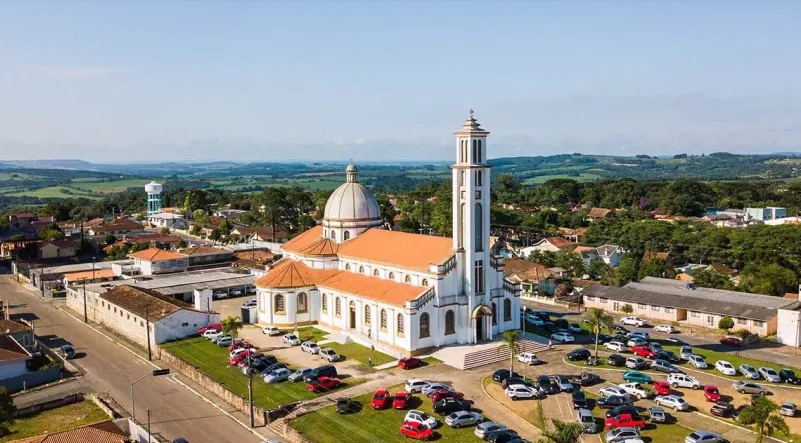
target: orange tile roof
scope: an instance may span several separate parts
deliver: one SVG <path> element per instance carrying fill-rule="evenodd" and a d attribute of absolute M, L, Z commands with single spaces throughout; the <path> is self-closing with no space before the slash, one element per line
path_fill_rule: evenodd
<path fill-rule="evenodd" d="M 16 440 L 12 440 L 8 443 L 109 443 L 124 443 L 128 441 L 127 435 L 120 430 L 112 421 L 106 421 L 65 431 L 31 437 Z"/>
<path fill-rule="evenodd" d="M 281 246 L 282 250 L 290 252 L 297 252 L 313 244 L 322 238 L 323 229 L 321 225 L 317 225 L 300 234 L 282 245 Z"/>
<path fill-rule="evenodd" d="M 0 335 L 0 362 L 21 359 L 27 359 L 31 357 L 26 351 L 14 338 L 9 335 Z"/>
<path fill-rule="evenodd" d="M 274 259 L 275 256 L 276 255 L 270 252 L 261 250 L 255 251 L 247 251 L 237 252 L 232 255 L 237 258 L 243 260 L 270 261 Z"/>
<path fill-rule="evenodd" d="M 591 209 L 587 215 L 587 217 L 592 218 L 605 218 L 609 213 L 613 211 L 612 209 L 596 207 L 595 207 Z"/>
<path fill-rule="evenodd" d="M 339 256 L 375 263 L 387 264 L 418 271 L 428 271 L 431 264 L 440 264 L 451 258 L 454 254 L 451 238 L 383 230 L 373 228 L 339 245 Z"/>
<path fill-rule="evenodd" d="M 329 270 L 329 271 L 312 269 L 302 263 L 291 259 L 281 260 L 281 261 L 263 276 L 255 280 L 255 284 L 260 287 L 279 288 L 291 288 L 311 286 L 331 275 L 336 270 Z"/>
<path fill-rule="evenodd" d="M 596 249 L 595 247 L 587 246 L 577 246 L 573 251 L 573 253 L 577 253 L 591 251 L 595 251 Z"/>
<path fill-rule="evenodd" d="M 95 278 L 111 278 L 115 276 L 113 269 L 109 268 L 100 268 L 93 270 L 83 271 L 78 271 L 74 272 L 66 273 L 64 275 L 68 282 L 72 282 L 79 281 L 85 279 L 90 280 L 94 277 Z"/>
<path fill-rule="evenodd" d="M 163 250 L 158 248 L 150 248 L 145 250 L 129 254 L 129 257 L 153 262 L 170 260 L 177 259 L 182 259 L 186 257 L 181 254 L 175 252 Z"/>
<path fill-rule="evenodd" d="M 226 254 L 231 254 L 231 252 L 227 250 L 208 246 L 202 245 L 199 246 L 189 247 L 178 250 L 179 253 L 185 256 L 201 256 L 205 255 Z"/>
<path fill-rule="evenodd" d="M 546 240 L 551 244 L 556 247 L 561 249 L 562 248 L 570 246 L 575 245 L 575 243 L 571 241 L 564 239 L 560 237 L 549 237 L 544 240 Z"/>

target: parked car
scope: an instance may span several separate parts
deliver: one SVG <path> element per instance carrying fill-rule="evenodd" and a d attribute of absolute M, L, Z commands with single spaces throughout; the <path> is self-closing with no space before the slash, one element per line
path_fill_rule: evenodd
<path fill-rule="evenodd" d="M 509 428 L 505 425 L 488 421 L 484 421 L 478 424 L 477 423 L 474 433 L 475 436 L 483 440 L 487 437 L 492 433 L 508 429 Z"/>
<path fill-rule="evenodd" d="M 691 376 L 683 374 L 669 374 L 667 380 L 673 388 L 682 387 L 688 387 L 694 389 L 700 389 L 703 385 L 699 380 Z"/>
<path fill-rule="evenodd" d="M 75 358 L 76 354 L 74 347 L 71 345 L 62 345 L 60 348 L 60 353 L 62 357 L 66 360 Z"/>
<path fill-rule="evenodd" d="M 648 342 L 647 340 L 641 337 L 637 336 L 628 339 L 626 344 L 630 347 L 636 347 L 645 346 L 649 343 Z"/>
<path fill-rule="evenodd" d="M 428 397 L 432 396 L 437 392 L 442 390 L 446 390 L 454 392 L 456 390 L 452 387 L 441 383 L 437 383 L 431 382 L 424 386 L 421 392 Z"/>
<path fill-rule="evenodd" d="M 547 394 L 556 394 L 561 392 L 559 386 L 552 382 L 552 380 L 547 375 L 543 375 L 538 377 L 537 382 L 537 386 L 539 390 Z"/>
<path fill-rule="evenodd" d="M 540 361 L 535 353 L 529 352 L 524 352 L 519 354 L 517 360 L 520 362 L 525 363 L 529 365 L 536 365 L 540 363 Z"/>
<path fill-rule="evenodd" d="M 301 342 L 299 338 L 294 334 L 285 334 L 282 338 L 283 343 L 288 344 L 291 346 L 294 346 L 301 345 Z"/>
<path fill-rule="evenodd" d="M 433 403 L 440 400 L 449 398 L 462 399 L 464 398 L 464 394 L 460 392 L 455 392 L 451 390 L 441 389 L 434 392 L 430 397 Z"/>
<path fill-rule="evenodd" d="M 435 418 L 424 412 L 419 410 L 409 410 L 405 416 L 404 421 L 407 422 L 412 421 L 422 423 L 432 428 L 436 428 L 439 424 L 439 421 Z"/>
<path fill-rule="evenodd" d="M 566 376 L 558 375 L 553 377 L 554 382 L 559 388 L 561 392 L 569 392 L 567 393 L 573 392 L 574 386 L 570 380 Z"/>
<path fill-rule="evenodd" d="M 725 375 L 731 376 L 735 376 L 737 372 L 733 365 L 729 362 L 724 360 L 720 360 L 715 363 L 715 369 L 721 373 Z"/>
<path fill-rule="evenodd" d="M 203 337 L 209 340 L 213 340 L 222 335 L 221 328 L 220 330 L 214 329 L 208 329 L 201 334 Z"/>
<path fill-rule="evenodd" d="M 778 383 L 782 381 L 780 377 L 776 371 L 772 368 L 768 367 L 761 367 L 757 370 L 760 374 L 766 381 L 774 383 Z"/>
<path fill-rule="evenodd" d="M 622 405 L 611 409 L 606 412 L 605 417 L 607 418 L 622 414 L 627 414 L 625 413 L 636 415 L 638 414 L 638 410 L 636 406 L 632 405 Z"/>
<path fill-rule="evenodd" d="M 335 366 L 331 365 L 324 365 L 314 369 L 305 376 L 305 380 L 308 381 L 323 376 L 332 377 L 336 377 L 338 374 Z"/>
<path fill-rule="evenodd" d="M 614 395 L 598 399 L 596 403 L 599 408 L 609 409 L 614 408 L 618 406 L 625 405 L 629 405 L 633 404 L 634 400 L 630 395 L 626 394 L 625 396 Z"/>
<path fill-rule="evenodd" d="M 634 369 L 644 369 L 648 367 L 648 362 L 640 357 L 630 357 L 626 358 L 625 365 L 627 368 Z"/>
<path fill-rule="evenodd" d="M 354 406 L 352 400 L 346 397 L 341 397 L 336 399 L 336 409 L 339 414 L 346 414 L 351 412 L 354 410 Z"/>
<path fill-rule="evenodd" d="M 520 377 L 520 374 L 513 371 L 509 371 L 508 369 L 501 369 L 494 372 L 492 376 L 493 381 L 501 383 L 504 379 L 512 377 Z"/>
<path fill-rule="evenodd" d="M 590 386 L 601 382 L 602 381 L 601 377 L 596 374 L 588 372 L 583 372 L 576 376 L 570 376 L 570 381 L 575 385 L 586 386 Z"/>
<path fill-rule="evenodd" d="M 392 401 L 392 405 L 393 409 L 405 409 L 409 408 L 412 395 L 405 391 L 397 391 Z"/>
<path fill-rule="evenodd" d="M 510 385 L 517 384 L 519 384 L 527 386 L 533 386 L 533 383 L 532 383 L 526 379 L 525 379 L 518 377 L 511 377 L 505 379 L 501 382 L 501 386 L 504 390 L 505 389 Z"/>
<path fill-rule="evenodd" d="M 566 354 L 566 358 L 571 361 L 577 361 L 586 360 L 590 358 L 593 354 L 587 349 L 583 348 L 579 348 L 571 351 Z"/>
<path fill-rule="evenodd" d="M 337 362 L 341 361 L 341 356 L 332 349 L 330 348 L 324 348 L 319 351 L 319 357 L 325 359 L 329 362 Z"/>
<path fill-rule="evenodd" d="M 711 407 L 710 411 L 712 415 L 720 417 L 727 417 L 731 415 L 734 409 L 733 405 L 727 401 L 719 400 Z"/>
<path fill-rule="evenodd" d="M 780 415 L 784 416 L 793 417 L 796 415 L 797 409 L 796 405 L 794 403 L 790 402 L 783 402 L 780 407 Z"/>
<path fill-rule="evenodd" d="M 505 390 L 505 395 L 515 401 L 519 399 L 532 398 L 538 398 L 538 391 L 534 388 L 523 385 L 516 384 L 508 386 Z"/>
<path fill-rule="evenodd" d="M 656 359 L 659 359 L 667 361 L 671 363 L 678 363 L 682 361 L 677 355 L 670 351 L 662 350 L 658 350 L 660 351 L 656 351 Z"/>
<path fill-rule="evenodd" d="M 287 380 L 291 372 L 288 368 L 280 368 L 275 370 L 270 373 L 263 376 L 264 383 L 276 383 Z"/>
<path fill-rule="evenodd" d="M 685 411 L 689 409 L 689 404 L 681 397 L 674 395 L 668 395 L 666 396 L 659 396 L 654 400 L 657 405 L 662 406 L 667 408 L 671 408 L 677 411 Z"/>
<path fill-rule="evenodd" d="M 465 400 L 449 399 L 446 399 L 433 403 L 433 411 L 441 415 L 446 415 L 457 411 L 468 410 L 472 410 L 472 404 Z"/>
<path fill-rule="evenodd" d="M 433 430 L 428 426 L 422 423 L 410 421 L 405 423 L 401 425 L 400 429 L 400 433 L 403 437 L 407 438 L 411 438 L 421 440 L 428 440 L 432 438 L 433 434 Z"/>
<path fill-rule="evenodd" d="M 630 317 L 625 317 L 621 318 L 620 323 L 622 325 L 627 325 L 631 326 L 642 327 L 648 325 L 648 322 L 644 319 L 643 319 L 636 317 L 628 316 Z"/>
<path fill-rule="evenodd" d="M 760 379 L 761 376 L 754 366 L 747 364 L 741 364 L 738 369 L 743 376 L 748 379 Z"/>
<path fill-rule="evenodd" d="M 584 433 L 590 434 L 598 432 L 598 428 L 594 417 L 589 409 L 582 408 L 577 411 L 577 421 L 582 428 Z"/>
<path fill-rule="evenodd" d="M 719 401 L 721 396 L 719 390 L 716 386 L 712 385 L 706 385 L 703 390 L 704 396 L 707 402 L 712 402 L 714 403 Z"/>
<path fill-rule="evenodd" d="M 616 416 L 607 418 L 605 421 L 605 428 L 610 429 L 625 427 L 634 428 L 638 430 L 642 429 L 645 425 L 644 419 L 638 415 L 626 414 L 621 414 Z"/>
<path fill-rule="evenodd" d="M 619 386 L 607 386 L 599 389 L 599 395 L 603 397 L 614 396 L 623 396 L 627 395 L 626 390 Z"/>
<path fill-rule="evenodd" d="M 669 417 L 662 407 L 650 407 L 648 410 L 649 420 L 653 423 L 668 423 Z"/>
<path fill-rule="evenodd" d="M 692 347 L 687 345 L 685 345 L 680 347 L 680 350 L 679 355 L 682 360 L 689 360 L 689 359 L 694 353 Z"/>
<path fill-rule="evenodd" d="M 717 443 L 721 442 L 721 435 L 710 431 L 701 430 L 697 430 L 688 435 L 685 439 L 685 443 Z"/>
<path fill-rule="evenodd" d="M 400 359 L 398 363 L 398 367 L 402 369 L 412 369 L 421 366 L 423 360 L 413 357 L 405 357 Z"/>
<path fill-rule="evenodd" d="M 656 331 L 665 333 L 670 334 L 677 332 L 676 328 L 671 325 L 669 325 L 665 324 L 655 325 L 654 330 Z"/>
<path fill-rule="evenodd" d="M 515 441 L 520 441 L 519 436 L 516 431 L 512 430 L 503 430 L 505 431 L 500 431 L 490 434 L 487 440 L 490 443 L 512 443 Z"/>
<path fill-rule="evenodd" d="M 328 391 L 336 388 L 342 385 L 342 382 L 338 378 L 332 377 L 322 376 L 307 382 L 307 389 L 311 392 L 315 393 Z"/>
<path fill-rule="evenodd" d="M 618 354 L 612 354 L 607 357 L 605 363 L 611 366 L 615 366 L 617 367 L 624 366 L 626 362 L 626 358 Z"/>
<path fill-rule="evenodd" d="M 266 366 L 263 370 L 260 371 L 260 375 L 263 377 L 279 369 L 288 369 L 286 364 L 279 362 L 277 362 Z"/>
<path fill-rule="evenodd" d="M 219 323 L 212 323 L 198 329 L 198 334 L 204 334 L 205 331 L 210 330 L 221 331 L 223 326 Z"/>
<path fill-rule="evenodd" d="M 584 333 L 584 331 L 580 326 L 578 323 L 572 323 L 568 325 L 568 330 L 573 333 L 576 334 Z"/>
<path fill-rule="evenodd" d="M 533 315 L 526 315 L 524 318 L 525 322 L 530 325 L 540 327 L 544 326 L 545 322 L 545 321 L 538 317 Z"/>
<path fill-rule="evenodd" d="M 301 349 L 303 352 L 307 352 L 313 354 L 319 354 L 319 353 L 321 349 L 317 343 L 308 341 L 306 341 L 301 343 Z"/>
<path fill-rule="evenodd" d="M 586 396 L 584 392 L 580 390 L 574 390 L 571 395 L 574 409 L 578 409 L 587 408 L 588 404 Z"/>
<path fill-rule="evenodd" d="M 311 368 L 299 368 L 291 374 L 289 375 L 288 380 L 292 381 L 293 382 L 298 382 L 304 380 L 305 376 L 312 372 L 314 370 Z"/>
<path fill-rule="evenodd" d="M 739 347 L 741 347 L 743 343 L 741 339 L 737 337 L 726 337 L 719 340 L 720 344 L 728 346 Z"/>
<path fill-rule="evenodd" d="M 633 331 L 628 334 L 629 339 L 630 338 L 642 338 L 646 340 L 650 340 L 650 335 L 648 332 L 640 331 Z"/>
<path fill-rule="evenodd" d="M 700 369 L 706 369 L 708 366 L 705 360 L 702 356 L 696 354 L 692 354 L 688 359 L 688 363 L 694 366 L 695 368 Z"/>
<path fill-rule="evenodd" d="M 670 395 L 672 392 L 670 385 L 667 381 L 658 381 L 653 383 L 653 385 L 656 395 Z"/>
<path fill-rule="evenodd" d="M 782 382 L 796 385 L 799 384 L 799 379 L 793 371 L 787 368 L 782 368 L 778 374 Z"/>
<path fill-rule="evenodd" d="M 653 391 L 647 389 L 639 383 L 625 383 L 617 386 L 622 388 L 625 392 L 639 399 L 644 399 L 653 397 Z"/>
<path fill-rule="evenodd" d="M 212 341 L 217 345 L 222 347 L 231 345 L 233 342 L 233 337 L 229 335 L 222 335 Z"/>
<path fill-rule="evenodd" d="M 417 379 L 410 379 L 406 380 L 404 388 L 406 392 L 412 393 L 421 393 L 424 387 L 431 383 L 427 380 Z"/>
<path fill-rule="evenodd" d="M 392 402 L 392 397 L 391 397 L 388 389 L 383 388 L 375 391 L 375 392 L 371 400 L 371 409 L 385 409 L 390 407 Z"/>
<path fill-rule="evenodd" d="M 568 332 L 558 332 L 551 335 L 550 339 L 557 342 L 566 343 L 573 343 L 575 340 L 574 336 Z"/>
<path fill-rule="evenodd" d="M 605 443 L 622 443 L 627 440 L 638 438 L 640 438 L 639 431 L 633 428 L 616 428 L 606 433 L 605 438 Z"/>
<path fill-rule="evenodd" d="M 485 420 L 481 413 L 470 411 L 459 411 L 450 414 L 445 419 L 445 424 L 453 428 L 458 428 L 480 424 Z"/>
<path fill-rule="evenodd" d="M 652 378 L 648 375 L 641 372 L 631 370 L 633 371 L 628 371 L 624 372 L 622 379 L 627 382 L 648 383 L 652 383 Z"/>
<path fill-rule="evenodd" d="M 742 381 L 738 381 L 732 384 L 734 390 L 742 394 L 748 393 L 749 394 L 754 394 L 767 395 L 769 391 L 765 388 L 758 384 L 749 382 Z"/>
<path fill-rule="evenodd" d="M 661 359 L 656 359 L 651 362 L 650 369 L 670 374 L 671 373 L 684 373 L 682 371 L 668 361 Z"/>
<path fill-rule="evenodd" d="M 276 336 L 281 335 L 281 332 L 277 327 L 273 326 L 267 326 L 262 328 L 262 333 L 271 336 Z"/>

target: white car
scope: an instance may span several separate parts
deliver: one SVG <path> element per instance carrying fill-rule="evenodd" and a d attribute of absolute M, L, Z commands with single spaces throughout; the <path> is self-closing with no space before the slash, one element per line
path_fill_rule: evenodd
<path fill-rule="evenodd" d="M 566 343 L 572 343 L 576 340 L 572 334 L 565 332 L 558 332 L 558 333 L 551 334 L 550 339 L 554 341 Z"/>
<path fill-rule="evenodd" d="M 540 362 L 536 354 L 531 352 L 524 352 L 520 354 L 519 353 L 518 358 L 517 358 L 519 362 L 522 362 L 531 365 L 536 365 L 540 363 Z"/>
<path fill-rule="evenodd" d="M 307 342 L 309 341 L 301 343 L 301 350 L 304 352 L 308 352 L 312 354 L 319 354 L 320 350 L 320 347 L 314 342 Z"/>
<path fill-rule="evenodd" d="M 653 392 L 649 390 L 644 387 L 639 383 L 625 383 L 617 386 L 622 388 L 625 392 L 639 399 L 644 399 L 648 398 L 652 396 Z"/>
<path fill-rule="evenodd" d="M 235 349 L 229 353 L 229 358 L 232 358 L 246 351 L 255 351 L 255 349 L 240 348 L 236 348 L 238 349 Z"/>
<path fill-rule="evenodd" d="M 290 370 L 286 368 L 281 368 L 275 370 L 268 374 L 264 375 L 263 379 L 265 383 L 275 383 L 283 381 L 288 379 L 291 374 Z"/>
<path fill-rule="evenodd" d="M 606 443 L 622 443 L 631 439 L 636 439 L 640 437 L 638 430 L 632 427 L 624 427 L 611 430 L 605 434 L 605 439 Z"/>
<path fill-rule="evenodd" d="M 700 389 L 703 385 L 699 380 L 693 377 L 683 374 L 675 373 L 673 374 L 669 374 L 667 380 L 670 385 L 675 388 L 680 387 L 685 387 L 695 389 Z"/>
<path fill-rule="evenodd" d="M 613 396 L 625 396 L 627 393 L 627 391 L 621 387 L 617 386 L 608 386 L 600 389 L 599 394 L 604 397 Z"/>
<path fill-rule="evenodd" d="M 422 423 L 433 429 L 437 427 L 439 422 L 436 418 L 432 417 L 426 413 L 422 411 L 416 410 L 411 410 L 407 412 L 405 417 L 404 422 L 412 421 Z"/>
<path fill-rule="evenodd" d="M 431 382 L 427 380 L 417 379 L 410 379 L 406 381 L 404 387 L 405 391 L 411 394 L 417 393 L 421 393 L 424 387 L 430 384 Z"/>
<path fill-rule="evenodd" d="M 293 334 L 285 334 L 282 338 L 283 343 L 290 344 L 288 345 L 294 346 L 302 344 L 300 340 L 297 336 Z"/>
<path fill-rule="evenodd" d="M 757 370 L 760 374 L 766 381 L 774 383 L 780 383 L 781 379 L 777 372 L 773 369 L 768 367 L 761 367 Z"/>
<path fill-rule="evenodd" d="M 706 369 L 708 366 L 706 362 L 702 356 L 695 354 L 694 354 L 689 357 L 688 362 L 690 364 L 694 366 L 695 368 L 700 369 Z"/>
<path fill-rule="evenodd" d="M 733 365 L 729 362 L 724 360 L 720 360 L 715 363 L 715 369 L 721 373 L 725 375 L 732 376 L 736 376 L 737 372 Z"/>
<path fill-rule="evenodd" d="M 647 367 L 647 362 L 640 357 L 630 357 L 626 359 L 625 363 L 625 367 L 632 369 L 641 369 Z"/>
<path fill-rule="evenodd" d="M 526 386 L 521 384 L 516 384 L 514 385 L 510 385 L 504 390 L 505 394 L 513 400 L 517 400 L 521 398 L 538 398 L 538 391 L 531 387 Z"/>
<path fill-rule="evenodd" d="M 217 330 L 211 329 L 205 331 L 202 335 L 205 339 L 212 340 L 222 335 L 222 332 Z"/>
<path fill-rule="evenodd" d="M 695 430 L 685 438 L 685 443 L 718 443 L 722 441 L 721 435 L 713 432 L 702 430 Z"/>
<path fill-rule="evenodd" d="M 532 315 L 526 315 L 525 318 L 525 322 L 530 325 L 537 326 L 544 326 L 545 322 L 540 318 L 536 316 Z"/>
<path fill-rule="evenodd" d="M 752 379 L 756 380 L 761 378 L 761 376 L 754 366 L 747 364 L 742 364 L 739 368 L 740 373 L 747 379 Z"/>
<path fill-rule="evenodd" d="M 668 395 L 664 396 L 659 396 L 654 400 L 657 405 L 665 407 L 674 409 L 676 411 L 684 411 L 689 409 L 689 405 L 683 398 L 673 395 Z"/>
<path fill-rule="evenodd" d="M 642 327 L 648 324 L 646 320 L 631 316 L 629 317 L 624 317 L 620 320 L 620 324 L 633 326 Z"/>
<path fill-rule="evenodd" d="M 230 335 L 222 335 L 212 340 L 213 342 L 219 346 L 228 346 L 232 344 L 233 344 L 233 337 Z"/>
<path fill-rule="evenodd" d="M 619 352 L 626 352 L 628 348 L 626 346 L 624 343 L 617 341 L 609 341 L 611 342 L 604 343 L 604 348 L 605 348 L 612 351 Z"/>
<path fill-rule="evenodd" d="M 277 327 L 273 326 L 267 326 L 263 328 L 262 329 L 262 333 L 271 336 L 276 336 L 281 335 L 281 332 Z"/>
<path fill-rule="evenodd" d="M 322 358 L 326 359 L 330 362 L 336 362 L 341 361 L 341 356 L 332 349 L 330 348 L 324 348 L 319 351 L 318 355 Z"/>
<path fill-rule="evenodd" d="M 242 304 L 242 307 L 245 308 L 249 308 L 256 307 L 257 305 L 257 300 L 255 299 L 251 299 Z"/>
<path fill-rule="evenodd" d="M 662 324 L 654 327 L 655 332 L 656 331 L 661 332 L 669 334 L 676 332 L 676 330 L 672 325 Z"/>

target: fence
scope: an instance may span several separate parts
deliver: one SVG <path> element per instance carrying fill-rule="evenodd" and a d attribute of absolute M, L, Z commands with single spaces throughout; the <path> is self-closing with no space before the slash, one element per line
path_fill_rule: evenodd
<path fill-rule="evenodd" d="M 37 386 L 58 380 L 62 378 L 62 368 L 59 366 L 55 366 L 47 369 L 27 373 L 16 377 L 7 378 L 2 381 L 2 385 L 11 393 L 28 389 Z"/>
<path fill-rule="evenodd" d="M 56 399 L 22 408 L 17 409 L 14 415 L 15 418 L 25 417 L 68 405 L 80 402 L 84 400 L 84 393 L 75 393 L 77 394 L 72 394 Z"/>

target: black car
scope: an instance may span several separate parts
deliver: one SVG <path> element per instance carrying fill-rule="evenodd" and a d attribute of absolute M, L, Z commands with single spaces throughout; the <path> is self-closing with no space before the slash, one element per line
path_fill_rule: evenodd
<path fill-rule="evenodd" d="M 655 351 L 655 359 L 661 359 L 667 361 L 671 363 L 677 363 L 682 361 L 677 355 L 672 352 L 663 350 Z"/>
<path fill-rule="evenodd" d="M 534 385 L 531 381 L 518 377 L 510 377 L 503 380 L 501 384 L 503 389 L 506 389 L 508 386 L 518 384 L 528 386 L 530 387 Z"/>
<path fill-rule="evenodd" d="M 512 372 L 506 369 L 501 369 L 494 372 L 492 376 L 492 379 L 497 382 L 502 382 L 506 379 L 511 377 L 515 377 L 520 378 L 520 374 L 512 371 Z"/>
<path fill-rule="evenodd" d="M 572 395 L 573 406 L 575 409 L 588 408 L 586 396 L 584 392 L 580 390 L 574 390 L 571 395 Z"/>
<path fill-rule="evenodd" d="M 268 366 L 277 363 L 278 361 L 276 357 L 272 355 L 262 355 L 254 358 L 259 361 L 260 361 L 266 365 Z"/>
<path fill-rule="evenodd" d="M 512 430 L 503 430 L 490 433 L 487 439 L 488 442 L 493 443 L 507 443 L 511 441 L 519 438 L 517 432 Z"/>
<path fill-rule="evenodd" d="M 569 328 L 570 324 L 569 323 L 566 319 L 560 318 L 553 321 L 553 322 L 557 327 L 561 329 L 568 330 L 569 332 Z"/>
<path fill-rule="evenodd" d="M 259 374 L 264 370 L 271 365 L 260 359 L 256 359 L 251 361 L 250 370 L 255 374 Z M 246 366 L 242 371 L 247 374 L 248 370 Z"/>
<path fill-rule="evenodd" d="M 596 374 L 587 372 L 580 373 L 580 379 L 579 384 L 582 386 L 588 386 L 596 384 L 602 381 L 601 377 Z"/>
<path fill-rule="evenodd" d="M 349 398 L 341 397 L 336 399 L 336 409 L 339 414 L 346 414 L 352 412 L 353 408 L 353 401 Z"/>
<path fill-rule="evenodd" d="M 267 366 L 261 371 L 260 372 L 265 374 L 269 374 L 278 369 L 286 369 L 287 365 L 283 363 L 274 363 L 274 364 Z"/>
<path fill-rule="evenodd" d="M 533 315 L 539 318 L 545 322 L 550 321 L 550 316 L 547 312 L 541 311 L 533 311 L 532 314 Z"/>
<path fill-rule="evenodd" d="M 611 338 L 609 335 L 601 333 L 601 334 L 598 335 L 597 339 L 597 343 L 599 344 L 603 344 L 611 340 Z"/>
<path fill-rule="evenodd" d="M 461 400 L 451 398 L 435 401 L 433 405 L 433 410 L 440 415 L 444 415 L 459 411 L 470 410 L 472 409 L 472 405 L 469 401 Z"/>
<path fill-rule="evenodd" d="M 786 368 L 782 368 L 778 373 L 780 378 L 782 382 L 788 383 L 796 385 L 800 382 L 798 377 L 796 375 L 792 370 Z"/>
<path fill-rule="evenodd" d="M 618 354 L 612 354 L 608 356 L 606 360 L 606 364 L 613 366 L 617 366 L 621 367 L 625 365 L 626 359 L 626 358 Z"/>
<path fill-rule="evenodd" d="M 606 413 L 606 418 L 607 418 L 623 414 L 630 414 L 633 416 L 638 416 L 639 414 L 638 410 L 635 406 L 631 405 L 622 405 L 609 410 Z"/>
<path fill-rule="evenodd" d="M 629 395 L 624 396 L 616 395 L 606 397 L 602 397 L 597 400 L 597 404 L 600 408 L 609 409 L 624 405 L 630 405 L 634 402 L 633 398 Z"/>
<path fill-rule="evenodd" d="M 587 360 L 593 354 L 587 349 L 582 348 L 578 348 L 568 352 L 566 356 L 568 360 L 574 361 L 581 360 Z"/>
<path fill-rule="evenodd" d="M 612 328 L 615 333 L 624 334 L 628 334 L 630 331 L 626 328 L 620 325 L 616 325 Z"/>
<path fill-rule="evenodd" d="M 549 376 L 543 375 L 538 377 L 537 382 L 537 387 L 543 392 L 547 394 L 556 394 L 561 392 L 561 388 L 557 385 L 553 383 Z"/>

